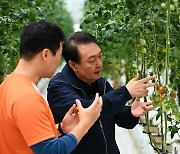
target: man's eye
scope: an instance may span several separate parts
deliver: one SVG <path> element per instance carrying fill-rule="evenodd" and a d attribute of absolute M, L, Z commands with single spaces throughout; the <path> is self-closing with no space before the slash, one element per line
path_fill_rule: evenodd
<path fill-rule="evenodd" d="M 90 63 L 92 63 L 96 60 L 90 60 Z"/>
<path fill-rule="evenodd" d="M 96 60 L 93 58 L 94 59 L 90 59 L 89 62 L 92 63 Z"/>

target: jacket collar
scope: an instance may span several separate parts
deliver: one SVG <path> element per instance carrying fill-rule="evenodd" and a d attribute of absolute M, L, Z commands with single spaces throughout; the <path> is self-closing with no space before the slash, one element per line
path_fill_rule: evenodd
<path fill-rule="evenodd" d="M 80 80 L 71 68 L 68 64 L 66 64 L 63 69 L 62 72 L 63 75 L 68 83 L 76 87 L 80 88 L 81 84 L 81 82 L 84 82 Z"/>

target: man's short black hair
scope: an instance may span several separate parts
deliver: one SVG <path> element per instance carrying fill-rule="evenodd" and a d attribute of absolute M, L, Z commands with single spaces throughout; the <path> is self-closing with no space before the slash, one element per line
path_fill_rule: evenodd
<path fill-rule="evenodd" d="M 81 31 L 73 33 L 64 43 L 63 46 L 62 54 L 67 64 L 69 61 L 69 60 L 73 61 L 77 63 L 80 63 L 80 58 L 77 45 L 87 44 L 92 43 L 98 44 L 96 38 L 90 34 L 82 31 Z"/>
<path fill-rule="evenodd" d="M 55 24 L 45 20 L 41 20 L 39 21 L 34 21 L 25 26 L 21 33 L 20 42 L 20 58 L 23 58 L 27 60 L 30 60 L 41 51 L 46 48 L 50 49 L 53 55 L 56 55 L 56 53 L 60 46 L 60 42 L 64 40 L 64 35 L 61 29 L 56 25 Z"/>

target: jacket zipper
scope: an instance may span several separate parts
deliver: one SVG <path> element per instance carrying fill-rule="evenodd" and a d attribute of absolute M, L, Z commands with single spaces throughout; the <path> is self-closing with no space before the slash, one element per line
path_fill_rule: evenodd
<path fill-rule="evenodd" d="M 108 154 L 107 143 L 106 137 L 104 132 L 102 123 L 100 119 L 99 120 L 99 121 L 102 133 L 105 141 L 106 153 L 107 154 Z M 104 86 L 104 94 L 103 94 L 104 96 L 106 89 L 106 85 L 105 87 L 106 83 L 106 79 L 105 81 Z"/>
<path fill-rule="evenodd" d="M 99 122 L 100 126 L 103 136 L 105 142 L 106 154 L 108 154 L 107 146 L 107 142 L 103 128 L 101 120 L 99 118 Z"/>
<path fill-rule="evenodd" d="M 103 136 L 105 142 L 105 146 L 106 154 L 108 154 L 107 146 L 107 142 L 103 128 L 101 120 L 99 118 L 99 122 L 100 126 Z M 73 87 L 82 91 L 85 99 L 86 99 L 84 92 L 82 89 L 77 87 L 71 84 L 71 86 L 73 86 Z M 105 86 L 104 89 L 104 93 L 105 95 L 106 88 Z M 105 81 L 104 86 L 106 82 L 107 81 Z"/>
<path fill-rule="evenodd" d="M 77 89 L 82 91 L 83 94 L 85 99 L 86 99 L 84 92 L 82 89 L 75 86 L 71 84 L 71 86 L 72 86 Z"/>

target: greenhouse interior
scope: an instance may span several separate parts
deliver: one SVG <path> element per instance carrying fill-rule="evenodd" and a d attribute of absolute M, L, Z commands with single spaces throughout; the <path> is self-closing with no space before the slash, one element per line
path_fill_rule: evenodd
<path fill-rule="evenodd" d="M 133 128 L 124 128 L 115 123 L 115 141 L 121 154 L 180 154 L 180 58 L 180 5 L 178 0 L 149 0 L 145 1 L 141 0 L 115 0 L 113 1 L 103 0 L 14 0 L 0 0 L 0 58 L 0 89 L 4 82 L 16 67 L 20 58 L 20 36 L 22 28 L 32 21 L 46 20 L 56 24 L 62 29 L 66 38 L 75 32 L 82 31 L 90 34 L 95 37 L 102 52 L 103 64 L 102 76 L 110 83 L 113 92 L 126 85 L 133 80 L 141 80 L 149 76 L 155 76 L 150 83 L 157 83 L 159 86 L 145 87 L 149 95 L 139 98 L 140 103 L 152 102 L 153 108 L 139 117 L 138 122 Z M 47 101 L 48 90 L 47 89 L 51 78 L 41 78 L 37 85 L 40 92 Z M 107 134 L 102 131 L 105 141 L 107 142 L 106 151 L 95 151 L 100 154 L 119 154 L 111 151 L 110 146 L 112 141 L 106 141 Z M 67 63 L 61 55 L 61 61 L 53 76 L 60 72 Z M 137 98 L 132 98 L 126 102 L 125 106 L 132 107 Z M 2 101 L 0 97 L 0 112 L 1 112 Z M 0 150 L 3 144 L 1 139 L 0 139 Z M 80 151 L 73 153 L 83 154 Z M 0 125 L 4 125 L 3 124 L 0 118 Z M 0 134 L 3 133 L 0 126 Z M 109 134 L 114 133 L 109 131 Z M 103 107 L 101 113 L 103 114 Z M 84 144 L 86 142 L 82 139 Z"/>

